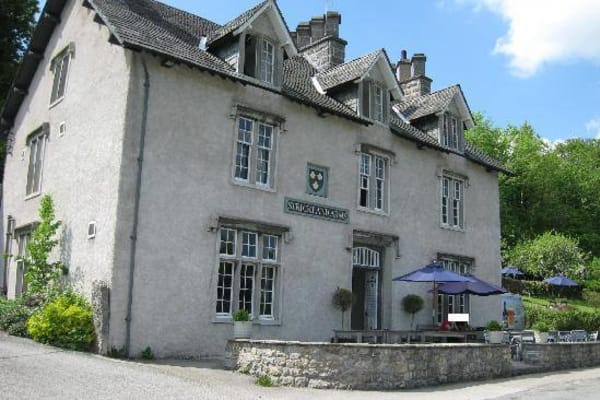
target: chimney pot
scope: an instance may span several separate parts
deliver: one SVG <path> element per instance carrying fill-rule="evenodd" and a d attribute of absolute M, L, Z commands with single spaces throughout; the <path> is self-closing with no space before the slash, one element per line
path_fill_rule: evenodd
<path fill-rule="evenodd" d="M 406 50 L 402 50 L 401 53 L 401 60 L 407 60 L 407 52 Z"/>
<path fill-rule="evenodd" d="M 421 53 L 415 53 L 412 58 L 411 60 L 412 68 L 412 77 L 425 76 L 425 70 L 426 58 L 425 54 Z"/>

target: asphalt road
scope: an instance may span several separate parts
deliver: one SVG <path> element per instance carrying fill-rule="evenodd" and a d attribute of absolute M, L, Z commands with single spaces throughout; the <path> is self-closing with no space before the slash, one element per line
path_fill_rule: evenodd
<path fill-rule="evenodd" d="M 417 390 L 390 392 L 335 391 L 275 387 L 265 388 L 254 385 L 254 378 L 219 369 L 217 363 L 182 361 L 166 361 L 147 363 L 117 360 L 88 354 L 65 351 L 23 339 L 11 337 L 0 332 L 0 400 L 23 399 L 142 399 L 146 400 L 185 399 L 254 399 L 275 400 L 279 399 L 302 400 L 315 399 L 352 400 L 356 399 L 447 400 L 486 399 L 509 400 L 553 400 L 574 398 L 583 400 L 597 398 L 600 391 L 600 368 L 531 375 L 509 379 L 434 387 Z"/>

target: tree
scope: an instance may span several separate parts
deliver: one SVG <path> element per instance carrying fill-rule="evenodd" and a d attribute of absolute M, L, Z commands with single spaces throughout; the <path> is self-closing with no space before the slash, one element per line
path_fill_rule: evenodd
<path fill-rule="evenodd" d="M 27 291 L 31 294 L 39 294 L 46 295 L 58 288 L 60 277 L 64 268 L 62 262 L 49 262 L 48 259 L 54 247 L 59 243 L 55 237 L 61 223 L 55 220 L 54 208 L 52 199 L 48 194 L 41 198 L 39 213 L 40 223 L 32 233 L 31 238 L 27 245 L 27 251 L 24 260 L 26 272 L 25 277 L 27 284 Z"/>
<path fill-rule="evenodd" d="M 422 310 L 424 305 L 424 301 L 422 297 L 414 294 L 409 294 L 402 299 L 402 305 L 405 312 L 411 314 L 411 330 L 413 329 L 415 314 Z"/>
<path fill-rule="evenodd" d="M 18 65 L 27 46 L 34 28 L 35 16 L 38 10 L 38 0 L 2 0 L 0 7 L 0 110 L 3 109 L 7 95 L 15 75 Z M 3 140 L 0 140 L 0 181 L 2 178 L 2 174 L 5 156 L 5 144 Z"/>
<path fill-rule="evenodd" d="M 352 306 L 353 300 L 353 295 L 351 291 L 347 289 L 341 288 L 338 287 L 334 293 L 332 300 L 333 305 L 342 312 L 342 330 L 344 327 L 344 313 Z"/>
<path fill-rule="evenodd" d="M 578 246 L 578 242 L 574 239 L 560 234 L 547 232 L 534 239 L 519 243 L 514 248 L 508 252 L 508 259 L 511 264 L 516 265 L 528 275 L 538 279 L 554 276 L 558 274 L 562 274 L 573 279 L 581 279 L 586 277 L 585 255 Z"/>

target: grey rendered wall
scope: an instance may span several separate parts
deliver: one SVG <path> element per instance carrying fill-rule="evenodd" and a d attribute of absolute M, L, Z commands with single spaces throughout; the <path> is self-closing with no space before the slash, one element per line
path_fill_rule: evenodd
<path fill-rule="evenodd" d="M 340 328 L 340 315 L 331 305 L 331 295 L 337 286 L 351 287 L 351 251 L 353 229 L 398 235 L 400 239 L 400 257 L 396 258 L 391 250 L 387 250 L 383 289 L 383 328 L 407 329 L 410 318 L 400 310 L 399 301 L 405 294 L 419 292 L 430 302 L 429 285 L 392 283 L 391 278 L 428 263 L 439 252 L 474 257 L 479 277 L 499 284 L 500 244 L 497 175 L 459 156 L 428 150 L 418 150 L 414 143 L 398 138 L 381 125 L 366 127 L 333 116 L 321 118 L 314 109 L 289 101 L 274 93 L 222 79 L 184 66 L 164 68 L 155 60 L 148 58 L 151 82 L 148 127 L 144 160 L 132 324 L 132 354 L 150 345 L 158 356 L 177 355 L 209 356 L 223 354 L 226 341 L 232 334 L 232 324 L 215 322 L 216 234 L 209 229 L 215 216 L 230 216 L 289 226 L 294 240 L 283 244 L 281 279 L 281 324 L 254 326 L 254 337 L 306 340 L 329 340 L 333 328 Z M 285 129 L 278 137 L 276 188 L 274 192 L 239 186 L 231 182 L 235 123 L 230 116 L 232 108 L 237 103 L 285 117 Z M 397 160 L 391 169 L 391 211 L 387 216 L 357 210 L 357 180 L 359 156 L 355 151 L 358 143 L 366 143 L 393 150 Z M 440 228 L 440 175 L 443 168 L 468 176 L 465 192 L 465 231 L 459 232 Z M 339 224 L 283 213 L 284 196 L 350 209 L 350 224 Z M 304 194 L 306 162 L 330 167 L 329 198 L 323 199 Z M 500 317 L 499 299 L 473 299 L 473 324 L 482 324 L 493 315 Z M 430 305 L 417 318 L 423 323 L 431 322 Z"/>
<path fill-rule="evenodd" d="M 42 194 L 51 194 L 55 204 L 57 219 L 62 220 L 61 244 L 55 255 L 65 261 L 69 267 L 69 277 L 77 289 L 90 296 L 92 282 L 98 280 L 110 281 L 113 255 L 116 220 L 117 193 L 125 116 L 126 95 L 128 87 L 129 66 L 123 48 L 108 44 L 108 28 L 93 22 L 93 12 L 81 5 L 81 1 L 68 1 L 61 17 L 62 23 L 57 27 L 19 113 L 14 126 L 15 142 L 13 153 L 7 157 L 4 194 L 5 215 L 13 215 L 17 228 L 37 220 L 40 196 L 25 200 L 25 190 L 28 165 L 27 136 L 47 121 L 50 125 L 50 132 L 46 147 L 42 181 Z M 53 57 L 71 42 L 75 43 L 75 56 L 71 61 L 65 98 L 50 109 L 49 104 L 53 76 L 49 64 Z M 9 264 L 9 296 L 14 296 L 15 262 Z M 89 221 L 97 221 L 97 233 L 95 239 L 89 240 L 87 234 Z M 58 135 L 58 125 L 65 121 L 67 130 L 63 137 Z"/>

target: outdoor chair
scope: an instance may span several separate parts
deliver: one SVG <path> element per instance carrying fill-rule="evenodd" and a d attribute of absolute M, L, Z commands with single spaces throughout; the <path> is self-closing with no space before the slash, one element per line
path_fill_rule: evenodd
<path fill-rule="evenodd" d="M 521 343 L 535 343 L 535 338 L 534 331 L 530 330 L 525 330 L 521 332 Z"/>
<path fill-rule="evenodd" d="M 548 334 L 548 343 L 556 343 L 559 341 L 558 332 L 559 331 L 549 331 Z"/>
<path fill-rule="evenodd" d="M 571 340 L 571 332 L 569 331 L 558 331 L 558 334 L 559 342 L 570 342 Z"/>
<path fill-rule="evenodd" d="M 570 340 L 573 342 L 582 342 L 587 341 L 588 336 L 586 331 L 584 330 L 572 330 L 570 334 Z"/>

